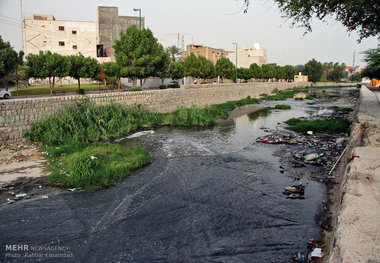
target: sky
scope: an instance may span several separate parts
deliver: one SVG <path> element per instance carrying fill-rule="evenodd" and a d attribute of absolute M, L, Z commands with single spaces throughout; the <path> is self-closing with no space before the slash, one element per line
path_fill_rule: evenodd
<path fill-rule="evenodd" d="M 252 0 L 247 13 L 243 13 L 243 0 L 0 0 L 0 34 L 4 40 L 9 41 L 17 51 L 22 49 L 21 13 L 21 2 L 23 13 L 45 14 L 53 14 L 57 20 L 96 21 L 98 5 L 119 7 L 119 16 L 138 16 L 138 12 L 134 12 L 132 8 L 141 8 L 142 16 L 146 18 L 146 26 L 151 29 L 154 35 L 164 46 L 177 45 L 177 33 L 184 37 L 184 46 L 194 43 L 221 49 L 234 49 L 235 47 L 232 43 L 237 42 L 238 46 L 254 48 L 254 43 L 259 43 L 261 48 L 266 50 L 269 63 L 276 63 L 280 65 L 297 65 L 304 64 L 313 58 L 322 62 L 338 62 L 352 66 L 355 51 L 355 66 L 365 66 L 362 52 L 370 48 L 376 48 L 379 43 L 377 38 L 364 39 L 359 45 L 357 41 L 359 35 L 355 32 L 348 33 L 340 23 L 330 18 L 326 23 L 316 20 L 312 22 L 313 32 L 304 35 L 304 29 L 291 26 L 291 20 L 282 17 L 277 6 L 273 0 Z"/>

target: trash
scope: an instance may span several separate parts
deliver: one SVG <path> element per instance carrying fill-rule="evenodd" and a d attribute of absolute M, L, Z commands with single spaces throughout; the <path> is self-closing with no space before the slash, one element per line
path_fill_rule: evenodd
<path fill-rule="evenodd" d="M 342 146 L 344 144 L 345 140 L 345 138 L 340 138 L 336 139 L 336 144 L 340 146 Z"/>
<path fill-rule="evenodd" d="M 316 159 L 320 156 L 316 153 L 312 153 L 310 154 L 309 154 L 305 156 L 304 157 L 305 161 L 311 161 Z"/>
<path fill-rule="evenodd" d="M 45 195 L 41 196 L 42 199 L 48 199 L 49 197 Z"/>
<path fill-rule="evenodd" d="M 26 197 L 26 193 L 21 193 L 23 194 L 16 194 L 15 197 L 17 198 Z"/>
<path fill-rule="evenodd" d="M 313 135 L 313 131 L 307 131 L 307 134 L 312 135 Z"/>
<path fill-rule="evenodd" d="M 292 161 L 292 167 L 304 167 L 307 165 L 303 164 L 305 163 L 299 162 L 294 161 L 293 163 Z"/>
<path fill-rule="evenodd" d="M 306 262 L 306 258 L 305 255 L 299 252 L 297 253 L 293 256 L 293 261 L 298 262 Z"/>
<path fill-rule="evenodd" d="M 324 254 L 323 253 L 321 248 L 315 248 L 311 253 L 311 257 L 316 257 L 320 258 L 323 257 Z"/>

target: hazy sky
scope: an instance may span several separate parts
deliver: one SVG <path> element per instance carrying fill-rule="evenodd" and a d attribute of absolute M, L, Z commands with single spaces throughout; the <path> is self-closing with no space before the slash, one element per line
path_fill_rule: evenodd
<path fill-rule="evenodd" d="M 132 8 L 142 8 L 142 16 L 146 17 L 146 25 L 150 28 L 157 39 L 163 42 L 165 47 L 177 43 L 177 33 L 183 34 L 185 46 L 192 43 L 205 45 L 216 48 L 229 49 L 234 49 L 233 42 L 237 42 L 239 46 L 253 47 L 254 43 L 260 43 L 262 49 L 266 49 L 269 63 L 288 64 L 294 65 L 303 64 L 313 58 L 323 62 L 337 62 L 352 65 L 353 61 L 353 52 L 356 52 L 355 65 L 364 65 L 362 52 L 368 49 L 377 47 L 379 41 L 375 38 L 363 40 L 361 44 L 356 43 L 357 33 L 348 34 L 346 29 L 332 19 L 325 23 L 315 20 L 312 25 L 313 32 L 303 36 L 304 30 L 299 28 L 291 28 L 291 22 L 282 17 L 273 0 L 252 0 L 247 14 L 242 13 L 243 0 L 102 0 L 22 0 L 22 7 L 23 13 L 52 14 L 58 20 L 96 21 L 97 5 L 119 7 L 119 15 L 126 16 L 138 16 L 138 12 L 134 12 Z M 0 0 L 0 35 L 18 51 L 22 48 L 21 35 L 21 19 L 20 0 Z"/>

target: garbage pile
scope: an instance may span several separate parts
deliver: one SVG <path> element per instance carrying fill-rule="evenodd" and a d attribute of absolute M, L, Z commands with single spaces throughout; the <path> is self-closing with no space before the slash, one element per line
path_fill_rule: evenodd
<path fill-rule="evenodd" d="M 277 131 L 272 134 L 260 137 L 256 140 L 257 142 L 271 144 L 278 144 L 299 145 L 291 152 L 294 159 L 292 163 L 292 167 L 304 167 L 306 164 L 321 165 L 326 168 L 330 168 L 343 150 L 346 141 L 347 140 L 340 135 L 322 134 L 315 134 L 311 132 L 306 134 L 298 134 L 293 132 Z"/>
<path fill-rule="evenodd" d="M 307 246 L 307 253 L 305 253 L 299 252 L 294 254 L 293 259 L 294 262 L 314 262 L 313 260 L 317 258 L 322 258 L 324 254 L 321 248 L 318 247 L 318 243 L 317 239 L 313 238 L 311 238 L 308 243 Z"/>

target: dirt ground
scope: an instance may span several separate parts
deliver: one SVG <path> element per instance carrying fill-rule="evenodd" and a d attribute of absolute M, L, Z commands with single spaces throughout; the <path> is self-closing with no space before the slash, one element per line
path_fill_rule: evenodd
<path fill-rule="evenodd" d="M 46 161 L 38 150 L 36 144 L 13 144 L 15 145 L 0 146 L 0 205 L 6 203 L 12 203 L 21 199 L 42 198 L 48 198 L 49 195 L 53 195 L 63 191 L 62 189 L 48 181 L 45 175 L 44 169 Z"/>

